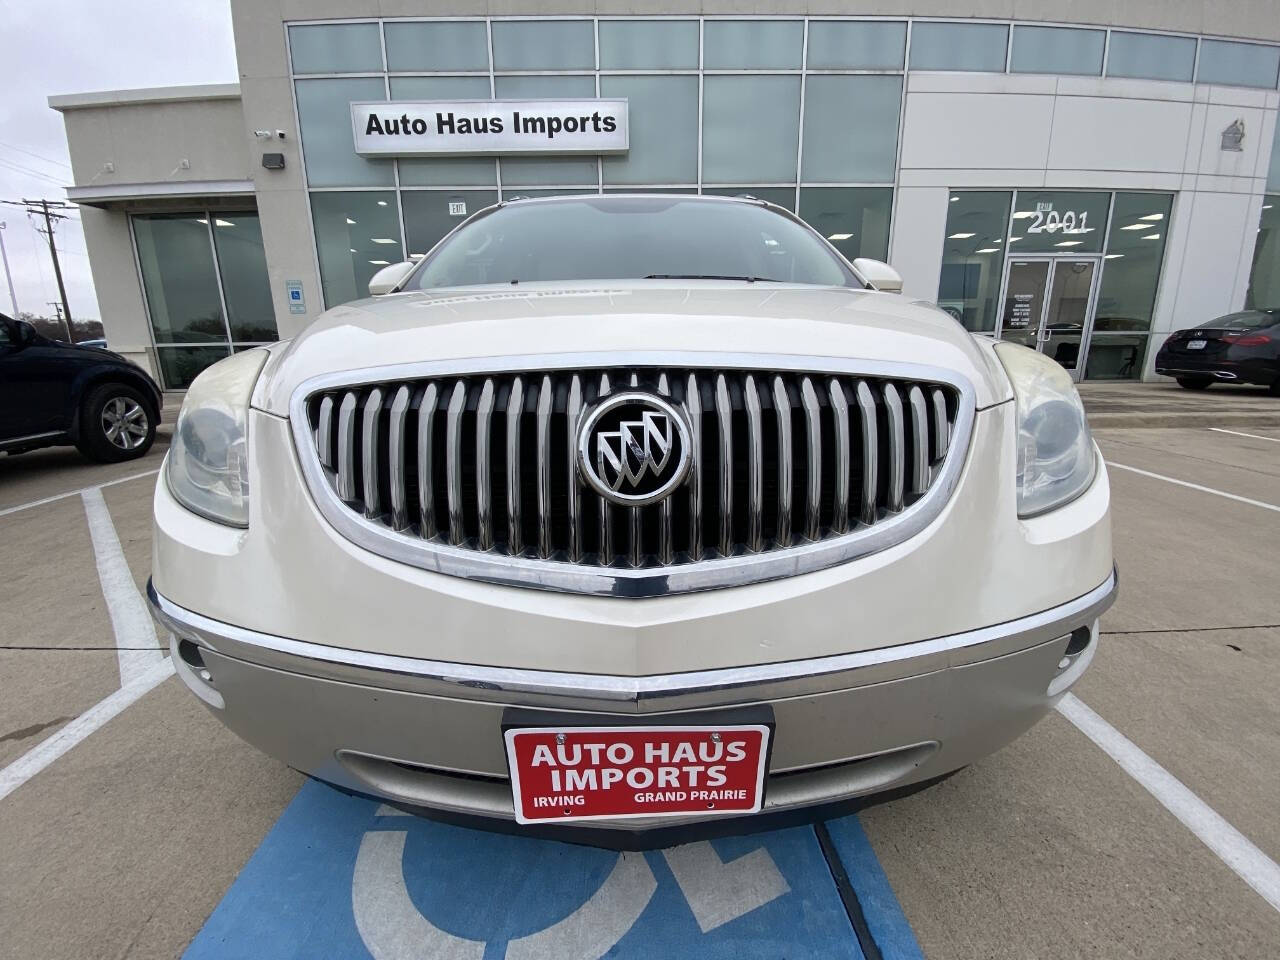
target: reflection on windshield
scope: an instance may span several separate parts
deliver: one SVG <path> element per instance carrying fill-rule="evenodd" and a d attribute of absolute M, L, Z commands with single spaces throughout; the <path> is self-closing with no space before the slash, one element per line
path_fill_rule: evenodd
<path fill-rule="evenodd" d="M 844 262 L 804 225 L 754 203 L 667 197 L 586 197 L 543 202 L 515 203 L 480 218 L 449 237 L 422 266 L 407 287 L 420 289 L 520 282 L 663 278 L 696 279 L 732 279 L 838 286 L 860 286 Z"/>

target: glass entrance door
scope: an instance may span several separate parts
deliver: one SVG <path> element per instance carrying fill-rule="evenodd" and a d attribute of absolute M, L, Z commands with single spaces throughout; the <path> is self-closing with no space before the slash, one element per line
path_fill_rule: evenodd
<path fill-rule="evenodd" d="M 1000 337 L 1037 349 L 1052 357 L 1079 380 L 1080 362 L 1093 322 L 1094 292 L 1099 263 L 1096 258 L 1010 258 L 1006 270 Z"/>

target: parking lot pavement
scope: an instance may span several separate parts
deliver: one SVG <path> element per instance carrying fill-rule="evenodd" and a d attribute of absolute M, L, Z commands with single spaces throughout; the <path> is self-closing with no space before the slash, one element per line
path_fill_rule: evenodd
<path fill-rule="evenodd" d="M 1098 441 L 1110 464 L 1121 598 L 1104 619 L 1102 643 L 1071 704 L 1006 749 L 926 791 L 827 824 L 627 855 L 433 824 L 305 780 L 229 735 L 168 672 L 160 638 L 135 617 L 149 566 L 149 501 L 155 478 L 159 452 L 123 469 L 86 466 L 57 451 L 0 460 L 0 673 L 0 957 L 364 957 L 793 956 L 914 958 L 1046 957 L 1265 958 L 1280 944 L 1280 704 L 1280 593 L 1274 588 L 1280 503 L 1280 428 L 1098 429 Z"/>

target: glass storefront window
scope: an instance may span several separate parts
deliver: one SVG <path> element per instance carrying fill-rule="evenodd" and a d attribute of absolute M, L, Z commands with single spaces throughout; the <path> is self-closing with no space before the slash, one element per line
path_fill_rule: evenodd
<path fill-rule="evenodd" d="M 1264 195 L 1246 303 L 1247 309 L 1269 309 L 1280 308 L 1280 194 Z"/>
<path fill-rule="evenodd" d="M 212 221 L 214 242 L 231 338 L 234 343 L 274 342 L 278 336 L 259 218 L 256 213 L 214 213 Z"/>
<path fill-rule="evenodd" d="M 867 257 L 883 261 L 888 259 L 889 230 L 892 202 L 892 188 L 805 187 L 800 190 L 799 215 L 825 237 L 849 260 L 859 257 Z"/>
<path fill-rule="evenodd" d="M 894 176 L 902 85 L 900 76 L 852 76 L 818 75 L 807 78 L 805 94 L 804 140 L 801 179 L 806 182 L 891 182 Z"/>
<path fill-rule="evenodd" d="M 809 69 L 840 69 L 899 70 L 903 68 L 905 53 L 906 23 L 899 21 L 828 21 L 810 20 L 807 55 Z"/>
<path fill-rule="evenodd" d="M 1150 339 L 1146 334 L 1114 335 L 1097 334 L 1091 339 L 1086 361 L 1085 376 L 1090 380 L 1123 379 L 1138 380 L 1141 376 Z"/>
<path fill-rule="evenodd" d="M 704 23 L 703 60 L 704 68 L 709 70 L 760 69 L 799 69 L 802 61 L 804 25 L 800 20 L 709 20 Z"/>
<path fill-rule="evenodd" d="M 288 28 L 291 62 L 294 74 L 380 72 L 383 68 L 381 38 L 378 23 L 342 23 L 344 24 L 294 25 Z"/>
<path fill-rule="evenodd" d="M 596 193 L 596 190 L 583 188 L 523 189 L 504 189 L 502 195 L 502 200 L 507 202 L 522 199 L 533 199 L 549 197 L 588 194 Z"/>
<path fill-rule="evenodd" d="M 1148 330 L 1151 325 L 1162 265 L 1173 198 L 1171 194 L 1121 192 L 1115 198 L 1093 328 L 1096 333 Z"/>
<path fill-rule="evenodd" d="M 416 259 L 426 254 L 445 235 L 473 214 L 498 202 L 497 190 L 472 190 L 468 191 L 406 191 L 401 194 L 406 237 L 410 259 Z M 451 205 L 462 204 L 461 212 L 451 212 Z"/>
<path fill-rule="evenodd" d="M 169 347 L 157 345 L 157 360 L 160 372 L 160 378 L 165 389 L 186 389 L 200 372 L 212 364 L 229 356 L 231 352 L 229 346 Z"/>
<path fill-rule="evenodd" d="M 1276 89 L 1280 60 L 1280 48 L 1247 43 L 1201 39 L 1196 82 L 1258 87 Z"/>
<path fill-rule="evenodd" d="M 295 81 L 301 140 L 305 161 L 308 184 L 312 186 L 391 186 L 394 182 L 394 161 L 386 159 L 367 159 L 356 154 L 354 150 L 350 104 L 356 101 L 382 101 L 386 98 L 383 78 L 305 79 Z"/>
<path fill-rule="evenodd" d="M 488 38 L 484 21 L 388 21 L 385 26 L 387 66 L 389 71 L 487 72 L 489 68 Z"/>
<path fill-rule="evenodd" d="M 1017 193 L 1009 244 L 1014 254 L 1023 255 L 1035 252 L 1080 254 L 1102 251 L 1110 194 L 1105 192 L 1061 191 L 1021 191 Z"/>
<path fill-rule="evenodd" d="M 502 185 L 581 184 L 598 184 L 598 165 L 595 157 L 554 156 L 542 158 L 521 158 L 505 157 L 500 160 Z M 496 78 L 496 96 L 501 99 L 590 98 L 595 97 L 595 79 L 589 76 L 519 76 Z"/>
<path fill-rule="evenodd" d="M 1114 77 L 1138 78 L 1190 82 L 1193 76 L 1197 41 L 1193 38 L 1119 31 L 1112 31 L 1107 60 L 1107 75 Z"/>
<path fill-rule="evenodd" d="M 699 25 L 697 20 L 651 20 L 647 21 L 601 20 L 598 25 L 600 66 L 602 70 L 664 70 L 697 69 L 699 61 Z"/>
<path fill-rule="evenodd" d="M 132 215 L 133 231 L 161 380 L 167 389 L 185 389 L 201 370 L 229 354 L 234 344 L 269 342 L 278 338 L 258 215 L 252 212 L 198 211 L 181 213 Z"/>
<path fill-rule="evenodd" d="M 494 69 L 501 71 L 547 70 L 551 71 L 592 70 L 595 66 L 595 49 L 594 26 L 591 20 L 533 20 L 507 21 L 495 20 L 492 24 Z"/>
<path fill-rule="evenodd" d="M 702 189 L 704 194 L 716 196 L 734 196 L 747 195 L 779 206 L 794 212 L 795 204 L 795 189 L 787 187 L 745 186 L 710 187 Z"/>
<path fill-rule="evenodd" d="M 396 194 L 392 191 L 368 191 L 364 192 L 312 192 L 311 203 L 325 306 L 330 307 L 368 296 L 368 282 L 381 267 L 405 260 L 401 247 L 399 218 L 396 205 Z"/>
<path fill-rule="evenodd" d="M 1097 76 L 1101 74 L 1106 31 L 1070 28 L 1015 25 L 1013 33 L 1010 66 L 1011 72 Z"/>
<path fill-rule="evenodd" d="M 227 343 L 228 335 L 220 299 L 207 213 L 137 215 L 133 218 L 137 252 L 156 343 Z"/>
<path fill-rule="evenodd" d="M 602 97 L 624 97 L 629 100 L 630 148 L 626 155 L 603 158 L 603 175 L 605 184 L 660 184 L 697 183 L 698 78 L 694 76 L 602 76 L 599 84 Z"/>
<path fill-rule="evenodd" d="M 493 157 L 435 157 L 431 158 L 399 158 L 399 177 L 401 185 L 414 186 L 433 186 L 496 185 L 496 163 Z M 450 100 L 489 99 L 490 87 L 488 77 L 391 77 L 389 80 L 392 100 Z"/>
<path fill-rule="evenodd" d="M 748 75 L 729 76 L 705 76 L 703 115 L 703 183 L 795 182 L 799 117 L 800 76 Z"/>
<path fill-rule="evenodd" d="M 950 194 L 937 302 L 940 307 L 958 320 L 970 331 L 993 333 L 996 325 L 1011 197 L 1009 191 L 957 191 Z"/>
<path fill-rule="evenodd" d="M 918 70 L 1004 72 L 1008 37 L 1008 26 L 1001 24 L 913 22 L 909 68 Z"/>

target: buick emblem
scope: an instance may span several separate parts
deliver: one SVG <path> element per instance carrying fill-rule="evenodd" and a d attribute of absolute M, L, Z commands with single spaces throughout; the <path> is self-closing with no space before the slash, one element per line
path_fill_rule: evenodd
<path fill-rule="evenodd" d="M 692 455 L 692 432 L 683 412 L 664 398 L 647 392 L 628 391 L 609 395 L 588 412 L 578 427 L 578 456 L 580 470 L 590 486 L 606 499 L 621 505 L 640 506 L 657 502 L 671 493 L 687 477 Z"/>

